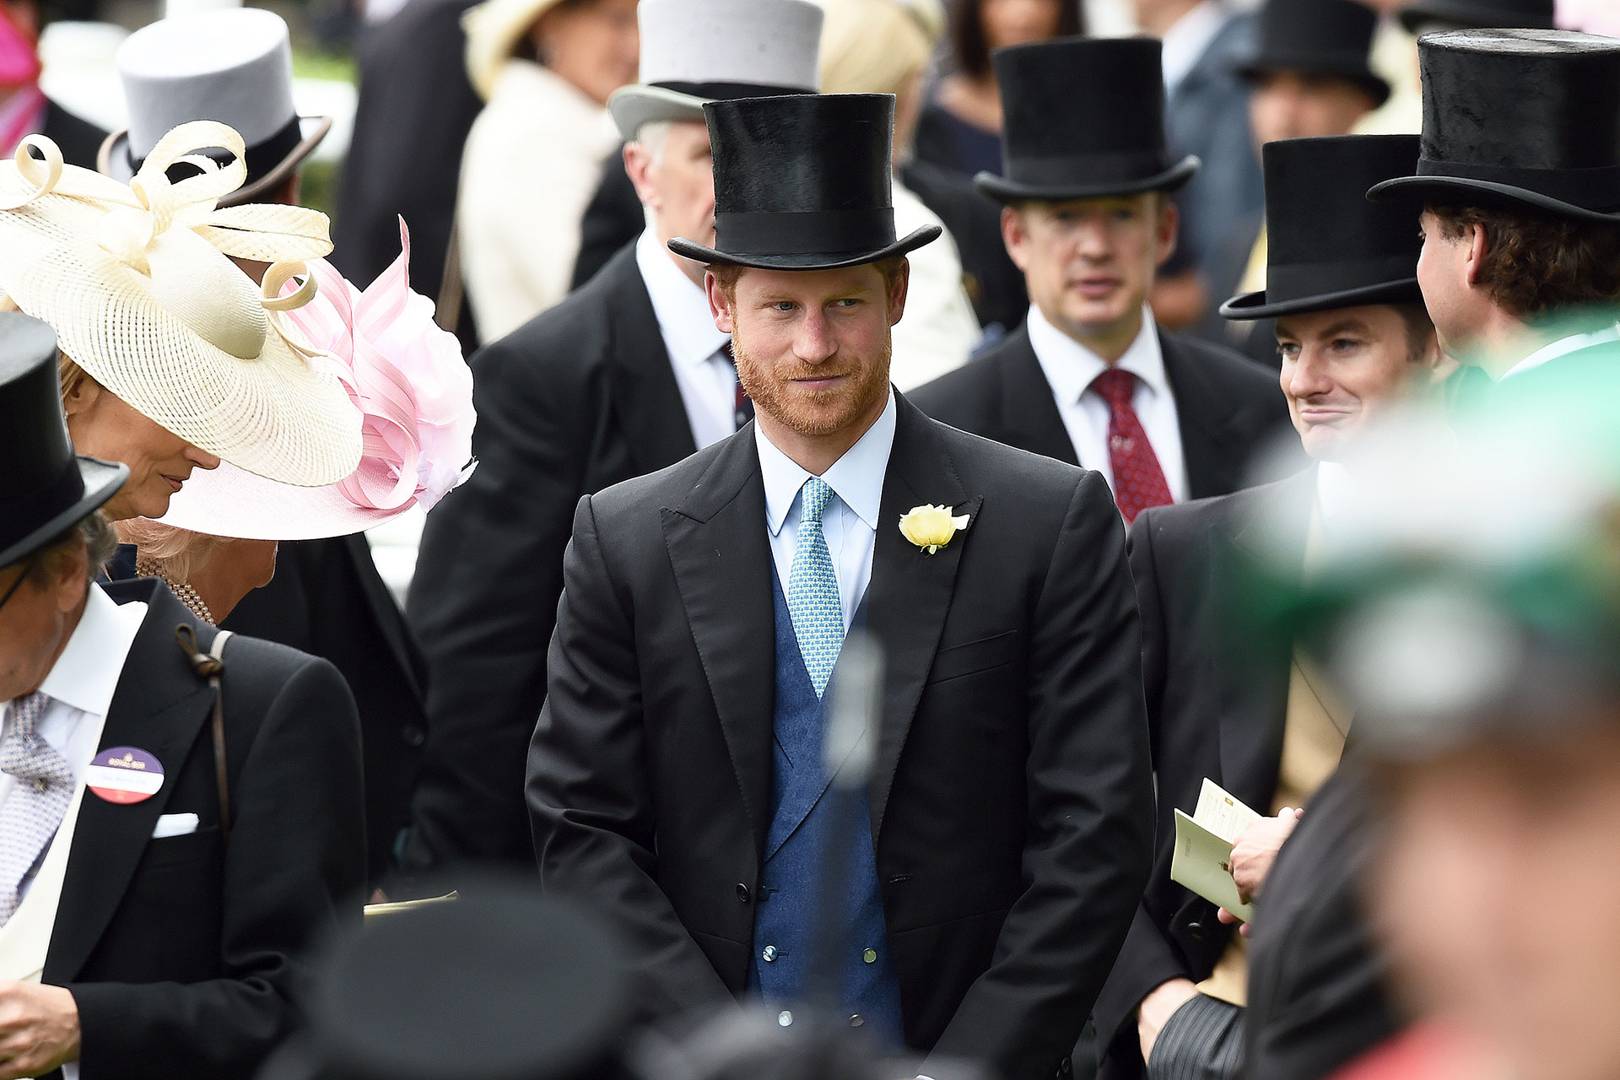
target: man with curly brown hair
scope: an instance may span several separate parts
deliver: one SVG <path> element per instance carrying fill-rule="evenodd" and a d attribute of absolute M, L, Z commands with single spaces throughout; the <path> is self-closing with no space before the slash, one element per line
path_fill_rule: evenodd
<path fill-rule="evenodd" d="M 1563 31 L 1485 30 L 1428 34 L 1420 43 L 1425 114 L 1421 157 L 1414 175 L 1376 185 L 1368 196 L 1421 198 L 1424 245 L 1417 272 L 1427 307 L 1446 351 L 1501 380 L 1557 360 L 1610 362 L 1620 351 L 1620 143 L 1602 134 L 1620 130 L 1620 96 L 1601 89 L 1620 85 L 1620 44 L 1610 39 Z"/>

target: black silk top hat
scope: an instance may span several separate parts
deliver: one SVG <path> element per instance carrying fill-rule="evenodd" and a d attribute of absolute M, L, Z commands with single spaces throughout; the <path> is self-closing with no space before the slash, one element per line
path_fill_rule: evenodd
<path fill-rule="evenodd" d="M 6 462 L 0 470 L 0 567 L 26 559 L 109 500 L 129 478 L 126 466 L 74 455 L 61 405 L 55 335 L 48 325 L 24 314 L 0 312 L 0 457 Z"/>
<path fill-rule="evenodd" d="M 462 898 L 372 919 L 331 944 L 321 968 L 311 1019 L 310 1068 L 300 1073 L 354 1080 L 441 1080 L 446 1077 L 475 1077 L 481 1080 L 605 1080 L 622 1075 L 614 1062 L 624 1052 L 634 1004 L 634 976 L 627 951 L 614 928 L 574 903 L 540 895 L 534 886 L 514 879 L 477 877 L 459 883 Z"/>
<path fill-rule="evenodd" d="M 1155 38 L 1135 37 L 1116 39 L 1063 39 L 1002 49 L 993 54 L 993 63 L 1003 102 L 1003 175 L 981 172 L 974 181 L 980 191 L 1004 203 L 1066 200 L 1176 190 L 1200 167 L 1197 157 L 1171 159 L 1165 136 L 1162 46 Z"/>
<path fill-rule="evenodd" d="M 1513 28 L 1550 29 L 1554 27 L 1554 0 L 1411 0 L 1399 10 L 1399 18 L 1409 32 L 1418 32 L 1431 23 L 1446 23 L 1448 29 L 1467 28 Z"/>
<path fill-rule="evenodd" d="M 1416 199 L 1484 206 L 1519 205 L 1563 217 L 1600 222 L 1620 222 L 1620 40 L 1566 31 L 1494 29 L 1455 31 L 1425 35 L 1419 42 L 1423 105 L 1422 144 L 1415 174 L 1389 180 L 1372 188 L 1368 197 Z"/>
<path fill-rule="evenodd" d="M 1270 318 L 1292 313 L 1377 304 L 1422 303 L 1416 272 L 1421 243 L 1410 209 L 1398 204 L 1374 204 L 1365 199 L 1365 189 L 1373 183 L 1409 172 L 1417 158 L 1420 140 L 1414 135 L 1372 135 L 1282 140 L 1266 144 L 1262 150 L 1265 183 L 1268 263 L 1266 290 L 1233 297 L 1219 309 L 1223 317 L 1235 320 Z"/>
<path fill-rule="evenodd" d="M 942 228 L 930 225 L 897 239 L 893 213 L 891 155 L 894 102 L 893 95 L 793 95 L 708 102 L 703 106 L 710 133 L 714 166 L 716 245 L 712 249 L 678 237 L 668 243 L 673 252 L 698 262 L 784 270 L 817 270 L 859 265 L 902 255 L 941 236 Z"/>
<path fill-rule="evenodd" d="M 1390 85 L 1371 69 L 1369 60 L 1379 15 L 1369 6 L 1356 0 L 1268 0 L 1259 12 L 1257 49 L 1235 67 L 1241 76 L 1252 81 L 1280 71 L 1341 78 L 1357 84 L 1367 92 L 1377 107 L 1390 97 Z"/>

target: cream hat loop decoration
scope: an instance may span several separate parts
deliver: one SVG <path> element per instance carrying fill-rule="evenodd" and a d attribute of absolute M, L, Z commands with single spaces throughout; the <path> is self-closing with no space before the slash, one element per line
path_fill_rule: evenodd
<path fill-rule="evenodd" d="M 50 139 L 31 135 L 0 169 L 0 288 L 23 310 L 55 328 L 63 351 L 106 388 L 170 432 L 252 473 L 299 486 L 323 486 L 346 478 L 359 464 L 361 416 L 329 364 L 298 345 L 278 323 L 278 315 L 310 302 L 317 288 L 304 263 L 331 252 L 326 215 L 297 206 L 255 204 L 221 207 L 217 203 L 239 188 L 247 175 L 243 137 L 226 125 L 201 120 L 180 125 L 162 137 L 128 185 L 65 163 Z M 271 264 L 262 289 L 231 259 Z M 191 175 L 171 181 L 174 166 L 188 166 Z M 282 295 L 290 281 L 302 277 L 303 283 Z"/>

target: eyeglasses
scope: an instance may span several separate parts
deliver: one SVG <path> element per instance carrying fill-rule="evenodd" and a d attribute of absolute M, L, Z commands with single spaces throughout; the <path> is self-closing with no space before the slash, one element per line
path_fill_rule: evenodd
<path fill-rule="evenodd" d="M 22 572 L 0 598 L 0 610 L 3 610 L 12 597 L 29 577 L 41 554 L 37 552 L 29 557 L 22 565 Z"/>

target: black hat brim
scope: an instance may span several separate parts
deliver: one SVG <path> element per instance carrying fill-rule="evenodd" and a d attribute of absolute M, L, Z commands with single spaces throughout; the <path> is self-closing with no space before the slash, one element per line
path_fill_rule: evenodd
<path fill-rule="evenodd" d="M 1482 13 L 1467 0 L 1415 0 L 1398 11 L 1399 21 L 1409 33 L 1417 33 L 1426 20 L 1446 20 L 1465 27 L 1508 27 L 1522 29 L 1555 29 L 1555 21 L 1550 15 L 1542 17 L 1519 14 L 1482 17 Z"/>
<path fill-rule="evenodd" d="M 112 463 L 81 456 L 76 459 L 84 486 L 84 494 L 72 504 L 43 521 L 23 536 L 0 550 L 0 567 L 10 566 L 34 554 L 68 529 L 101 507 L 121 489 L 129 476 L 128 467 L 120 463 Z"/>
<path fill-rule="evenodd" d="M 1006 205 L 1030 201 L 1055 202 L 1082 199 L 1127 196 L 1155 191 L 1174 192 L 1184 186 L 1201 167 L 1201 160 L 1195 155 L 1189 155 L 1167 169 L 1154 175 L 1127 181 L 1112 181 L 1097 183 L 1078 183 L 1070 185 L 1037 185 L 1020 183 L 989 172 L 981 172 L 974 177 L 974 186 L 979 192 Z"/>
<path fill-rule="evenodd" d="M 1270 303 L 1265 290 L 1237 295 L 1222 304 L 1218 312 L 1223 318 L 1233 321 L 1260 320 L 1293 314 L 1374 305 L 1423 303 L 1423 297 L 1416 277 L 1289 299 Z"/>
<path fill-rule="evenodd" d="M 1419 175 L 1389 179 L 1372 187 L 1366 195 L 1372 202 L 1404 198 L 1415 203 L 1457 201 L 1487 206 L 1506 205 L 1526 206 L 1561 217 L 1606 224 L 1620 223 L 1620 211 L 1605 212 L 1591 209 L 1518 186 L 1478 179 L 1435 175 Z"/>
<path fill-rule="evenodd" d="M 1372 99 L 1374 109 L 1383 106 L 1391 96 L 1391 85 L 1362 62 L 1337 63 L 1330 57 L 1304 52 L 1295 54 L 1282 53 L 1253 56 L 1239 63 L 1232 69 L 1242 80 L 1252 82 L 1280 72 L 1296 72 L 1344 79 L 1361 87 Z"/>
<path fill-rule="evenodd" d="M 800 271 L 830 270 L 869 264 L 904 255 L 933 241 L 942 235 L 943 229 L 937 225 L 927 225 L 890 244 L 879 248 L 859 252 L 815 253 L 794 253 L 775 255 L 745 254 L 726 252 L 677 237 L 668 242 L 669 249 L 682 257 L 707 265 L 730 265 L 749 268 Z"/>

